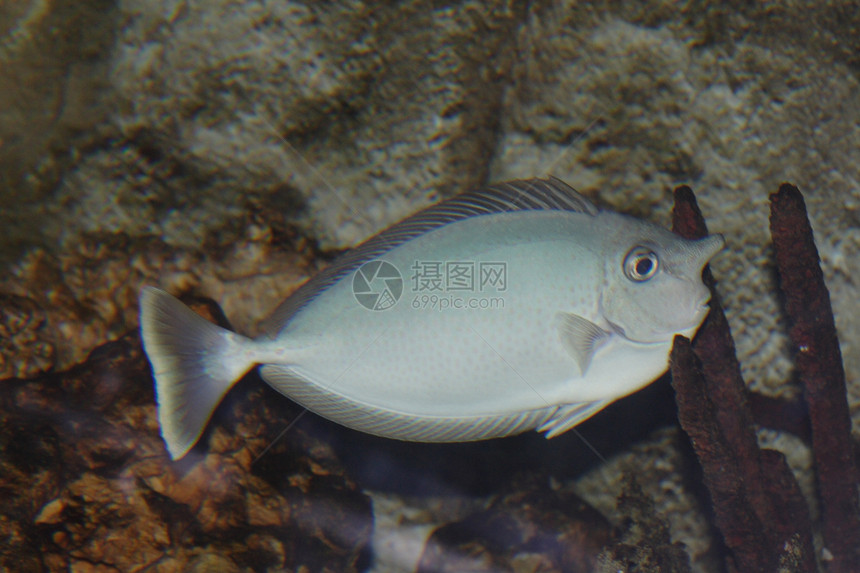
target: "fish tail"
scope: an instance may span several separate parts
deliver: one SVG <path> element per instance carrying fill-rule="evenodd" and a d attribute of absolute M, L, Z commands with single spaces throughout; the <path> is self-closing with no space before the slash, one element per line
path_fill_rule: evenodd
<path fill-rule="evenodd" d="M 209 322 L 167 292 L 151 287 L 145 287 L 140 294 L 140 321 L 143 346 L 151 364 L 155 381 L 159 423 L 162 436 L 172 459 L 176 460 L 184 456 L 198 440 L 218 404 L 230 388 L 249 370 L 255 365 L 251 348 L 254 341 Z"/>

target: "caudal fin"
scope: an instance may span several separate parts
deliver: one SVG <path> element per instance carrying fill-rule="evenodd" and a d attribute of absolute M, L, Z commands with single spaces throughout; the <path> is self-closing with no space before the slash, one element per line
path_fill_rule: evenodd
<path fill-rule="evenodd" d="M 178 459 L 184 456 L 198 440 L 218 404 L 226 393 L 254 364 L 246 351 L 251 340 L 209 322 L 169 294 L 157 288 L 145 287 L 140 295 L 140 321 L 143 345 L 151 364 L 155 380 L 158 406 L 158 417 L 162 435 L 172 459 Z"/>

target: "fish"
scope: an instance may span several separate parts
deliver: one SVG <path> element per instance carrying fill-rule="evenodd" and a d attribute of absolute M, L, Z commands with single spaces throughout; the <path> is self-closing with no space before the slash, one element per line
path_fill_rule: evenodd
<path fill-rule="evenodd" d="M 142 342 L 154 375 L 160 431 L 172 460 L 183 458 L 197 442 L 221 399 L 239 379 L 257 366 L 264 382 L 310 411 L 352 429 L 393 439 L 424 442 L 478 441 L 536 430 L 552 438 L 587 420 L 613 402 L 648 385 L 666 371 L 674 335 L 692 338 L 709 311 L 710 290 L 702 282 L 703 267 L 726 245 L 722 234 L 690 241 L 648 221 L 598 207 L 562 181 L 552 177 L 504 182 L 443 200 L 395 224 L 344 254 L 285 299 L 266 321 L 263 335 L 252 339 L 209 322 L 168 293 L 152 286 L 143 287 L 139 301 Z"/>

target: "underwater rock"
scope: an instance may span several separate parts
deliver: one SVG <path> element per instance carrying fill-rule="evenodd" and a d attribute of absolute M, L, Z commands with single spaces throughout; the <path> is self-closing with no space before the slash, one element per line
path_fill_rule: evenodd
<path fill-rule="evenodd" d="M 509 36 L 521 21 L 524 5 L 501 1 L 469 2 L 469 8 L 438 8 L 422 0 L 396 3 L 244 4 L 239 9 L 229 0 L 213 0 L 201 5 L 185 2 L 169 8 L 153 1 L 117 5 L 116 45 L 113 52 L 104 143 L 83 156 L 68 172 L 46 209 L 65 216 L 65 227 L 42 229 L 51 244 L 71 245 L 81 233 L 124 230 L 134 236 L 155 231 L 176 248 L 197 246 L 200 236 L 215 231 L 232 234 L 231 221 L 251 203 L 265 202 L 330 250 L 351 246 L 437 198 L 484 184 L 497 133 L 498 111 L 504 96 L 504 73 L 516 54 Z"/>
<path fill-rule="evenodd" d="M 236 222 L 245 230 L 226 245 L 212 241 L 206 246 L 207 255 L 196 249 L 174 249 L 155 237 L 134 238 L 126 233 L 98 233 L 86 235 L 71 249 L 53 256 L 43 249 L 34 250 L 17 263 L 12 273 L 0 278 L 0 380 L 9 377 L 30 377 L 53 367 L 64 370 L 83 361 L 89 351 L 137 326 L 139 291 L 146 284 L 158 284 L 174 292 L 197 291 L 215 296 L 236 320 L 238 329 L 251 335 L 257 332 L 256 322 L 261 320 L 297 286 L 318 268 L 312 246 L 281 225 L 273 226 L 256 211 Z"/>
<path fill-rule="evenodd" d="M 555 490 L 533 478 L 522 479 L 512 487 L 515 491 L 502 495 L 485 510 L 473 514 L 460 521 L 437 528 L 427 541 L 416 573 L 458 573 L 464 571 L 493 573 L 505 571 L 539 571 L 543 572 L 592 571 L 602 547 L 613 538 L 610 525 L 603 516 L 571 492 Z"/>
<path fill-rule="evenodd" d="M 55 365 L 55 349 L 51 341 L 51 334 L 46 327 L 46 315 L 36 302 L 26 297 L 0 294 L 0 380 L 7 378 L 28 378 L 49 370 Z"/>
<path fill-rule="evenodd" d="M 346 477 L 331 449 L 294 428 L 255 463 L 255 458 L 299 410 L 260 384 L 240 384 L 215 416 L 206 451 L 192 451 L 183 463 L 171 464 L 158 433 L 150 371 L 142 353 L 136 332 L 96 349 L 84 363 L 69 370 L 31 380 L 6 380 L 0 391 L 0 490 L 14 493 L 3 498 L 0 525 L 0 569 L 31 562 L 33 570 L 129 570 L 146 565 L 153 571 L 188 571 L 223 570 L 297 570 L 304 566 L 330 571 L 353 571 L 370 534 L 372 522 L 370 500 Z M 219 309 L 208 302 L 195 308 L 208 308 L 212 319 L 224 318 Z"/>
<path fill-rule="evenodd" d="M 117 33 L 117 3 L 112 0 L 82 0 L 71 4 L 50 0 L 21 0 L 0 3 L 0 190 L 0 225 L 4 230 L 0 248 L 0 262 L 14 260 L 23 246 L 36 244 L 45 225 L 44 204 L 83 148 L 100 139 L 100 125 L 109 114 L 109 62 Z"/>
<path fill-rule="evenodd" d="M 623 477 L 624 483 L 622 492 L 617 501 L 618 512 L 624 516 L 621 534 L 618 539 L 606 546 L 598 557 L 597 566 L 593 569 L 597 573 L 610 573 L 634 571 L 638 573 L 690 573 L 692 570 L 689 556 L 686 552 L 683 543 L 672 541 L 669 527 L 664 517 L 660 515 L 653 499 L 644 492 L 636 477 L 634 469 L 630 467 Z"/>

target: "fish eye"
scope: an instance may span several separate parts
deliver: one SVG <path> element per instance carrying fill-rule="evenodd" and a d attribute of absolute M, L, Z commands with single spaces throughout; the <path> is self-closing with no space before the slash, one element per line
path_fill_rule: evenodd
<path fill-rule="evenodd" d="M 659 267 L 659 260 L 656 253 L 645 247 L 638 246 L 631 249 L 626 256 L 623 265 L 625 276 L 629 279 L 636 282 L 643 282 L 648 280 L 655 275 Z"/>

